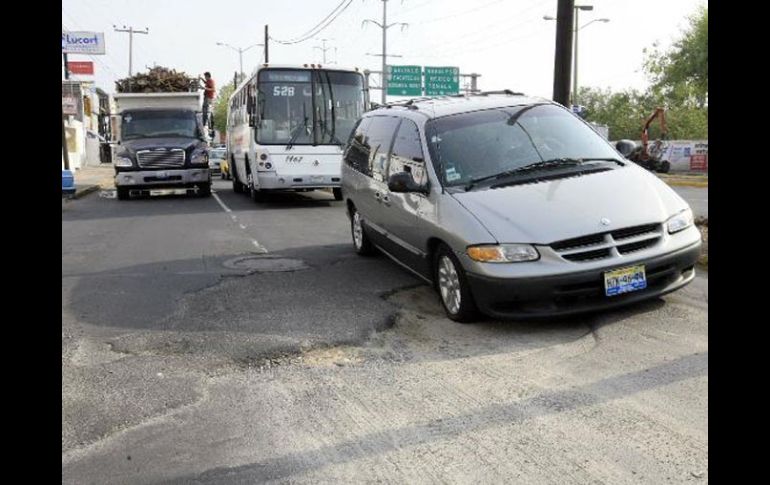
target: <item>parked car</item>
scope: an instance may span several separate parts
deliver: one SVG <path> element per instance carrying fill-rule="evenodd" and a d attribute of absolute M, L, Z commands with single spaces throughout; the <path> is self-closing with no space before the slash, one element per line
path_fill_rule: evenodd
<path fill-rule="evenodd" d="M 225 161 L 226 153 L 226 149 L 222 148 L 212 148 L 209 152 L 209 168 L 212 174 L 220 174 L 224 180 L 225 178 L 223 173 L 221 170 L 221 164 Z"/>
<path fill-rule="evenodd" d="M 480 312 L 499 318 L 563 315 L 619 306 L 669 293 L 693 280 L 702 241 L 688 204 L 660 179 L 626 159 L 583 120 L 554 102 L 504 91 L 467 97 L 451 97 L 394 104 L 366 113 L 357 124 L 346 146 L 342 174 L 342 191 L 350 221 L 354 249 L 363 256 L 378 249 L 420 277 L 434 285 L 449 319 L 472 322 Z"/>
<path fill-rule="evenodd" d="M 68 170 L 62 169 L 62 197 L 69 196 L 75 194 L 76 190 L 74 183 L 74 177 L 72 171 Z"/>

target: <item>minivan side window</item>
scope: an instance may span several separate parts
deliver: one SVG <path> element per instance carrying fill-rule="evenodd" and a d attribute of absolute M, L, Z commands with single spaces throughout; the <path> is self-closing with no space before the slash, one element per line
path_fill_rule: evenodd
<path fill-rule="evenodd" d="M 387 163 L 392 142 L 399 122 L 399 118 L 391 117 L 380 116 L 370 118 L 372 120 L 367 132 L 367 136 L 371 151 L 369 159 L 370 174 L 376 181 L 384 182 L 387 168 Z"/>
<path fill-rule="evenodd" d="M 371 148 L 367 139 L 367 130 L 371 122 L 371 118 L 364 118 L 359 123 L 351 135 L 344 158 L 346 164 L 355 170 L 366 175 L 371 175 L 369 169 L 369 160 Z"/>
<path fill-rule="evenodd" d="M 396 136 L 389 164 L 388 173 L 388 178 L 393 174 L 401 172 L 407 172 L 411 174 L 415 182 L 420 185 L 425 185 L 427 178 L 425 171 L 425 161 L 418 126 L 412 121 L 407 119 L 403 119 Z"/>

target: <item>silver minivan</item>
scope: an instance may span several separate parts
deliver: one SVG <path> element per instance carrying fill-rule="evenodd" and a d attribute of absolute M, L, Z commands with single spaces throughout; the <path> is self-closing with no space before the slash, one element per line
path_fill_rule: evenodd
<path fill-rule="evenodd" d="M 499 319 L 563 315 L 618 306 L 666 294 L 687 285 L 695 276 L 695 264 L 700 253 L 701 237 L 688 204 L 659 178 L 629 161 L 585 122 L 557 103 L 509 92 L 418 100 L 385 106 L 365 114 L 353 130 L 345 151 L 342 175 L 342 191 L 350 220 L 354 248 L 362 256 L 377 249 L 436 287 L 447 315 L 455 321 L 474 321 L 479 311 Z"/>

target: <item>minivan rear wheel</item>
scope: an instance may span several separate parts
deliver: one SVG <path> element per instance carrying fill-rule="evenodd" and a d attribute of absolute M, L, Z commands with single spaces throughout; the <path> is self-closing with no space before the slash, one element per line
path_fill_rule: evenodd
<path fill-rule="evenodd" d="M 458 259 L 453 253 L 450 248 L 443 244 L 438 248 L 434 265 L 435 271 L 434 279 L 441 303 L 448 317 L 456 322 L 468 323 L 478 319 L 478 311 L 464 271 Z"/>
<path fill-rule="evenodd" d="M 355 250 L 358 254 L 363 256 L 372 255 L 375 251 L 365 232 L 362 219 L 359 212 L 355 208 L 351 208 L 351 233 Z"/>

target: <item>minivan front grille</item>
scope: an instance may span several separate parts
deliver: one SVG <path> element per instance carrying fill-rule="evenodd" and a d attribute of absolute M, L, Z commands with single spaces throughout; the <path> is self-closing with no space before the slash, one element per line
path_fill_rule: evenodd
<path fill-rule="evenodd" d="M 145 150 L 137 152 L 137 161 L 140 167 L 145 168 L 176 168 L 184 165 L 185 157 L 185 152 L 181 149 L 173 149 L 171 150 Z"/>
<path fill-rule="evenodd" d="M 660 242 L 662 234 L 662 224 L 645 224 L 602 233 L 598 233 L 559 241 L 550 244 L 551 248 L 564 259 L 575 262 L 584 262 L 622 256 L 651 247 Z"/>

